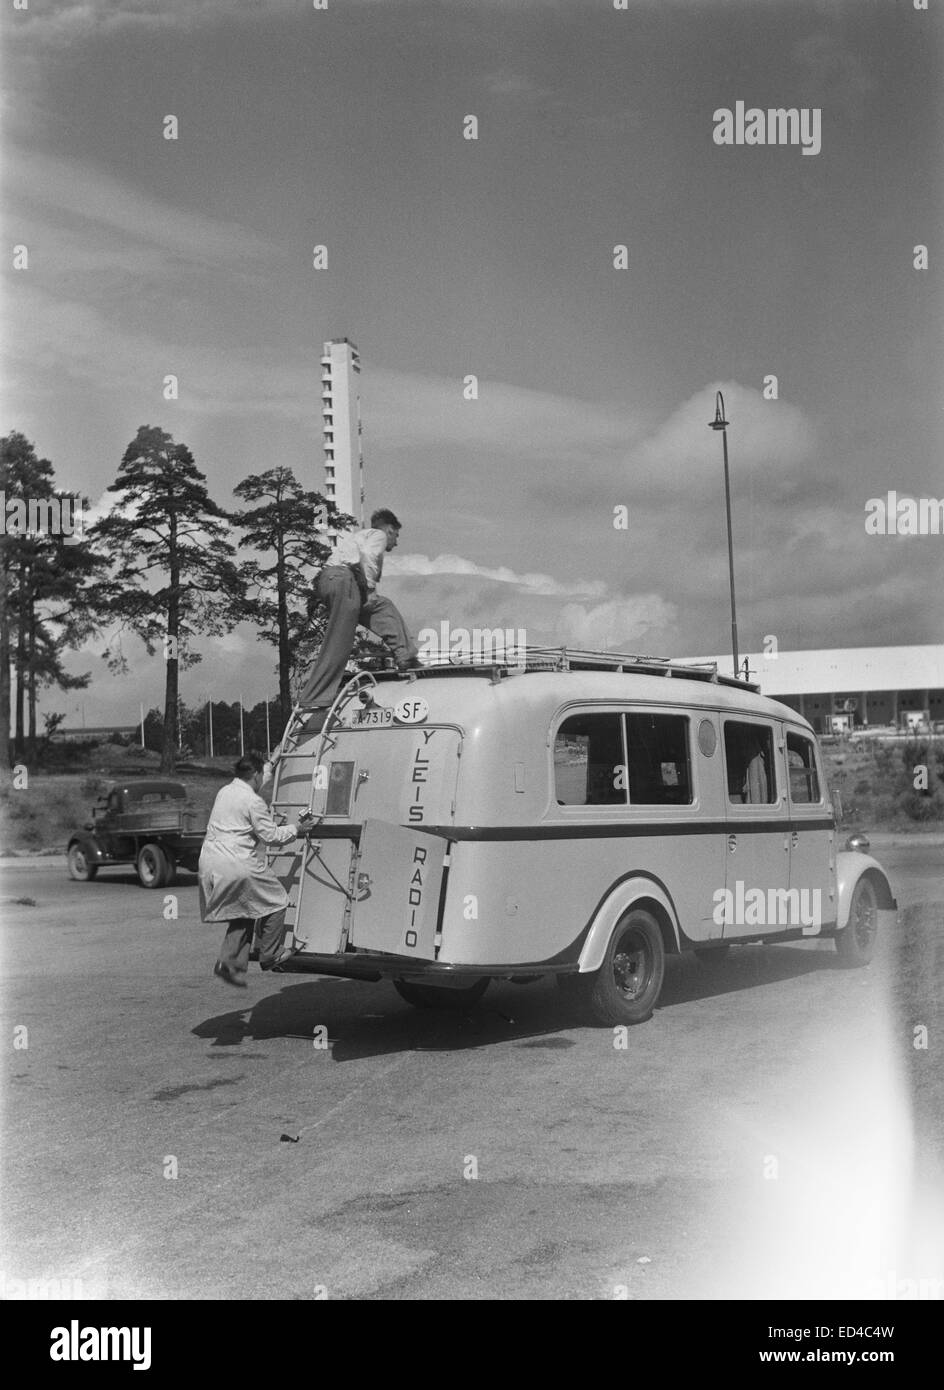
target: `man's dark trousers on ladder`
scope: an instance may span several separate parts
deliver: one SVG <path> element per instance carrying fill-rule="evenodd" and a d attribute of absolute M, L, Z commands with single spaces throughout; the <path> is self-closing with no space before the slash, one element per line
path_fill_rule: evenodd
<path fill-rule="evenodd" d="M 378 511 L 372 517 L 372 528 L 341 537 L 316 582 L 315 593 L 329 612 L 322 646 L 298 698 L 298 703 L 306 708 L 327 710 L 335 698 L 354 647 L 357 625 L 365 626 L 385 643 L 400 670 L 416 665 L 417 649 L 398 610 L 393 603 L 376 592 L 376 583 L 381 575 L 383 551 L 395 547 L 400 527 L 392 512 Z"/>

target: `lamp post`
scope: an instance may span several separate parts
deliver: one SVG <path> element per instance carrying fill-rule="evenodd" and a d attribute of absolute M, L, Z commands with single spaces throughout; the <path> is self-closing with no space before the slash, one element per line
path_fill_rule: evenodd
<path fill-rule="evenodd" d="M 716 394 L 716 406 L 715 417 L 709 424 L 710 429 L 722 431 L 724 468 L 724 478 L 726 513 L 731 609 L 731 627 L 734 677 L 739 678 L 739 663 L 734 575 L 732 529 L 727 439 L 726 430 L 729 422 L 724 418 L 724 403 L 722 394 L 720 390 Z"/>

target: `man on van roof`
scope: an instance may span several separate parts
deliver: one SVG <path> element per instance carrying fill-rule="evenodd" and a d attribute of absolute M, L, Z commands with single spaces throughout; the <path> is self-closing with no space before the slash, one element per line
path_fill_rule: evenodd
<path fill-rule="evenodd" d="M 405 670 L 417 665 L 417 649 L 398 610 L 391 601 L 377 593 L 385 553 L 395 549 L 402 524 L 391 510 L 383 508 L 372 512 L 371 527 L 340 536 L 316 582 L 315 593 L 328 609 L 328 618 L 322 646 L 299 696 L 299 704 L 307 708 L 327 710 L 335 698 L 347 663 L 353 650 L 357 624 L 367 627 L 389 647 L 398 669 Z"/>

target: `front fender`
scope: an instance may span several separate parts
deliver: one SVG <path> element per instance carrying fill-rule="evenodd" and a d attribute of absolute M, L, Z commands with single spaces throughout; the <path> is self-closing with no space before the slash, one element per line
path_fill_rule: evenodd
<path fill-rule="evenodd" d="M 590 973 L 600 968 L 612 933 L 619 920 L 631 907 L 646 900 L 656 906 L 664 936 L 668 932 L 667 949 L 677 952 L 679 948 L 679 924 L 671 899 L 663 887 L 644 875 L 634 875 L 615 886 L 599 907 L 579 958 L 579 973 Z"/>
<path fill-rule="evenodd" d="M 80 845 L 89 862 L 100 864 L 106 862 L 106 857 L 100 845 L 93 836 L 86 834 L 76 834 L 71 837 L 68 847 L 69 850 L 75 845 Z"/>
<path fill-rule="evenodd" d="M 867 874 L 877 891 L 879 910 L 897 914 L 897 903 L 886 874 L 879 863 L 869 855 L 854 851 L 840 851 L 837 855 L 837 929 L 841 930 L 848 923 L 852 895 L 857 882 Z"/>

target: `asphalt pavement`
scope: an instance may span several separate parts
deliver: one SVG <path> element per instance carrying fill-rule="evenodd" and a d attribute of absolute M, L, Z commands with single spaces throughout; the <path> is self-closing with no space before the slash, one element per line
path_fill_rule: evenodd
<path fill-rule="evenodd" d="M 620 1038 L 572 1019 L 554 982 L 495 985 L 468 1015 L 414 1011 L 388 985 L 261 974 L 253 966 L 249 990 L 236 991 L 211 976 L 221 929 L 199 925 L 195 878 L 158 893 L 141 889 L 128 871 L 105 873 L 89 885 L 69 882 L 61 859 L 7 860 L 0 875 L 6 1056 L 2 1275 L 8 1295 L 31 1281 L 61 1281 L 91 1297 L 354 1299 L 613 1299 L 905 1296 L 908 1281 L 944 1297 L 944 1088 L 939 1054 L 944 1034 L 944 879 L 940 838 L 879 843 L 902 907 L 900 923 L 867 970 L 841 970 L 831 942 L 738 948 L 724 965 L 707 967 L 691 957 L 669 959 L 663 996 L 652 1020 Z"/>

